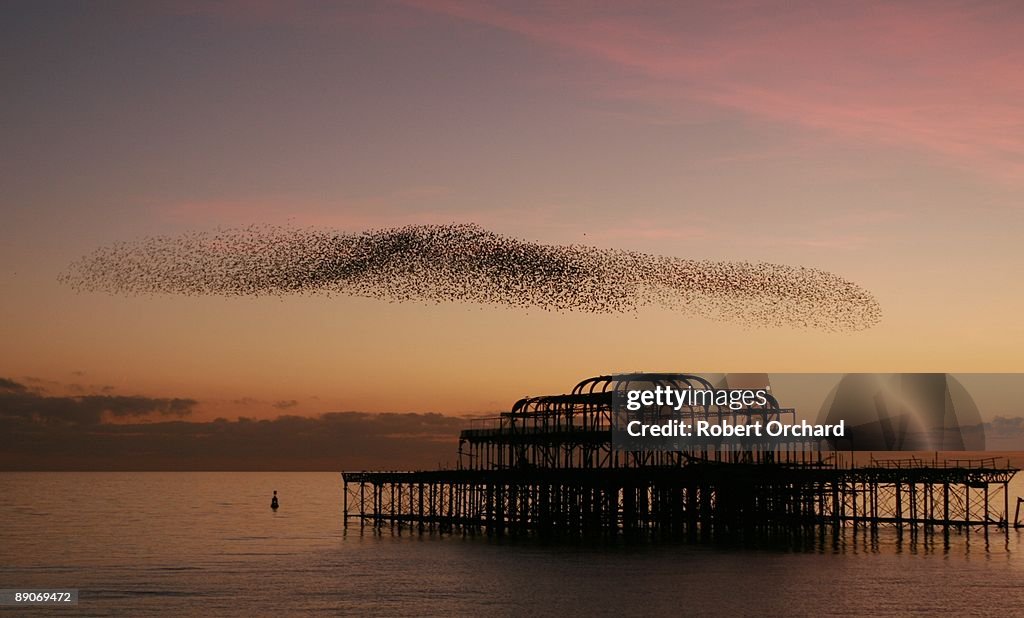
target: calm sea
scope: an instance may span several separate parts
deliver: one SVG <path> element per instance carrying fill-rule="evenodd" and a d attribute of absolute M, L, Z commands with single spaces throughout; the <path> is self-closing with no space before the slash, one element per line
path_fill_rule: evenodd
<path fill-rule="evenodd" d="M 649 542 L 576 545 L 499 541 L 478 537 L 377 533 L 342 526 L 340 476 L 332 473 L 0 473 L 0 491 L 5 511 L 0 528 L 0 588 L 79 588 L 81 601 L 73 610 L 16 609 L 18 614 L 148 615 L 152 614 L 285 615 L 317 609 L 335 614 L 448 615 L 598 614 L 865 615 L 949 614 L 1010 616 L 1024 613 L 1024 532 L 953 534 L 948 545 L 913 543 L 887 532 L 874 539 L 847 531 L 839 542 L 800 550 L 754 549 Z M 278 513 L 268 509 L 275 488 L 282 502 Z M 1024 486 L 1018 478 L 1010 496 L 1024 495 Z"/>

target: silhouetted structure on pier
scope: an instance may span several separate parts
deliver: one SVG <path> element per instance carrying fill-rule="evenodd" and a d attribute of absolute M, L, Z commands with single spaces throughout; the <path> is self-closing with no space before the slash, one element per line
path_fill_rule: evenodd
<path fill-rule="evenodd" d="M 994 459 L 926 461 L 915 458 L 871 461 L 864 466 L 842 465 L 827 444 L 810 440 L 766 445 L 747 450 L 708 446 L 679 451 L 619 451 L 612 444 L 612 397 L 623 376 L 603 376 L 582 381 L 568 394 L 519 400 L 510 411 L 461 431 L 457 470 L 344 472 L 344 517 L 375 526 L 406 525 L 424 529 L 502 534 L 600 535 L 646 531 L 692 538 L 764 534 L 843 526 L 876 528 L 887 525 L 929 532 L 939 528 L 1008 526 L 1008 483 L 1017 470 Z M 778 407 L 774 400 L 764 409 L 701 408 L 692 413 L 717 422 L 728 415 L 733 423 L 753 414 L 764 420 L 792 421 L 795 411 Z M 683 376 L 685 381 L 711 387 L 707 381 L 697 376 Z"/>

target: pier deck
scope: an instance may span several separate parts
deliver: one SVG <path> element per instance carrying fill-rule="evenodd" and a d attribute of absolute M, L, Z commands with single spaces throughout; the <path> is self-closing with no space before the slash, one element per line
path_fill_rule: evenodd
<path fill-rule="evenodd" d="M 845 469 L 792 465 L 694 463 L 680 467 L 652 467 L 607 469 L 445 470 L 398 472 L 344 472 L 345 518 L 376 526 L 401 524 L 450 531 L 461 529 L 498 534 L 532 531 L 568 534 L 600 534 L 643 529 L 688 535 L 709 535 L 816 525 L 929 527 L 1008 526 L 1009 500 L 1007 485 L 1017 470 L 991 459 L 946 466 L 902 467 L 873 466 Z"/>

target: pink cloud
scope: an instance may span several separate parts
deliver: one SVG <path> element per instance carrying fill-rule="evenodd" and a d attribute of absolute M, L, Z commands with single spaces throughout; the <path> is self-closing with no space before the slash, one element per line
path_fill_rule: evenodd
<path fill-rule="evenodd" d="M 1019 44 L 1024 18 L 1013 4 L 921 3 L 917 5 L 792 3 L 770 6 L 758 2 L 658 5 L 642 4 L 611 11 L 588 4 L 530 7 L 449 0 L 408 0 L 408 5 L 522 35 L 590 62 L 580 68 L 581 74 L 597 70 L 602 77 L 590 80 L 602 95 L 638 99 L 667 114 L 690 115 L 695 105 L 727 110 L 770 122 L 795 125 L 851 143 L 911 149 L 951 165 L 1003 179 L 1024 177 L 1024 48 Z"/>

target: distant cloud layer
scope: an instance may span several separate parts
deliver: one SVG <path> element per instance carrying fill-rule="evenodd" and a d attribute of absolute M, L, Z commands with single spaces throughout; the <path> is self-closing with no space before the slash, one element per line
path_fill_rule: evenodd
<path fill-rule="evenodd" d="M 456 465 L 459 432 L 470 424 L 468 418 L 429 413 L 391 413 L 331 412 L 312 417 L 285 415 L 269 420 L 239 419 L 202 422 L 182 420 L 198 402 L 182 398 L 112 397 L 94 396 L 78 397 L 50 396 L 14 380 L 0 377 L 0 435 L 4 436 L 0 452 L 0 471 L 21 470 L 305 470 L 428 469 Z M 989 451 L 1024 451 L 1024 417 L 998 416 L 984 424 Z"/>
<path fill-rule="evenodd" d="M 986 439 L 991 450 L 1019 450 L 1024 451 L 1024 417 L 1018 416 L 1010 417 L 998 416 L 984 424 Z"/>
<path fill-rule="evenodd" d="M 103 247 L 71 265 L 61 280 L 79 290 L 126 294 L 166 294 L 252 296 L 309 293 L 345 294 L 397 302 L 464 302 L 521 308 L 596 313 L 630 313 L 649 306 L 752 326 L 783 326 L 838 331 L 862 330 L 873 326 L 882 317 L 878 303 L 867 290 L 834 274 L 817 269 L 776 264 L 687 259 L 578 245 L 550 245 L 517 240 L 469 224 L 457 225 L 419 225 L 355 233 L 264 226 L 148 238 Z"/>
<path fill-rule="evenodd" d="M 0 378 L 0 435 L 4 436 L 0 457 L 0 470 L 333 470 L 377 468 L 424 468 L 455 463 L 458 432 L 466 423 L 465 419 L 434 414 L 374 414 L 355 412 L 333 412 L 310 418 L 289 415 L 270 420 L 247 419 L 194 422 L 167 418 L 188 416 L 197 402 L 192 399 L 102 396 L 65 397 L 45 395 L 11 379 Z M 109 422 L 128 418 L 147 422 Z"/>
<path fill-rule="evenodd" d="M 167 417 L 187 417 L 197 403 L 194 399 L 172 398 L 154 398 L 138 396 L 96 395 L 68 396 L 50 396 L 40 389 L 34 389 L 11 379 L 0 378 L 0 422 L 15 422 L 19 421 L 46 426 L 90 426 L 100 424 L 106 417 L 114 419 L 129 419 L 152 416 Z"/>

